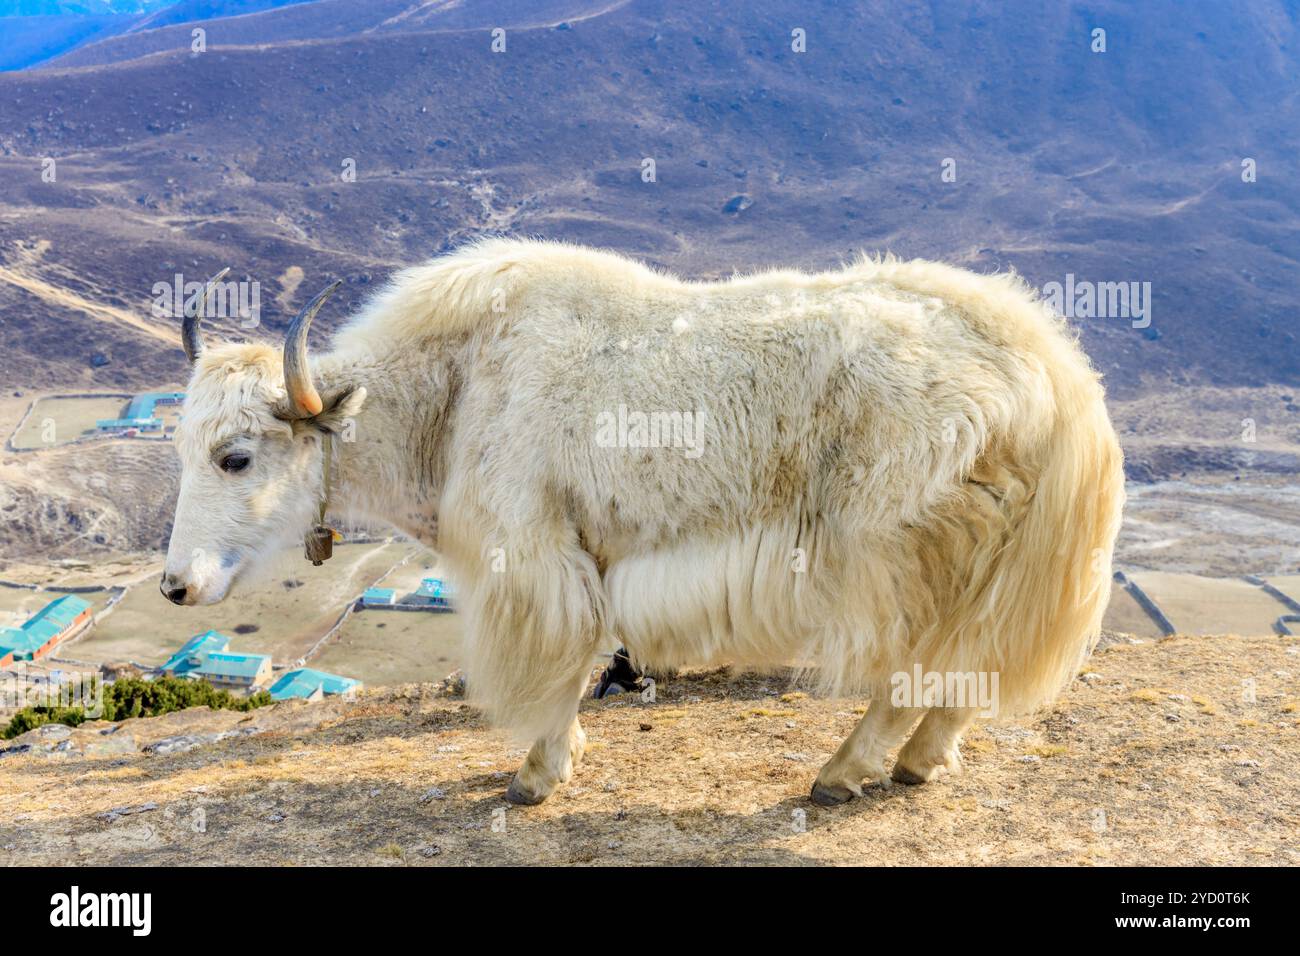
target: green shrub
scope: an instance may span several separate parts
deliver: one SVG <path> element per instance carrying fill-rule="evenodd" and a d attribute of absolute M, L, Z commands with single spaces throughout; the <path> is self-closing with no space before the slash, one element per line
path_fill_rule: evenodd
<path fill-rule="evenodd" d="M 192 681 L 168 676 L 149 681 L 138 678 L 124 678 L 109 685 L 104 689 L 102 719 L 116 722 L 132 717 L 149 717 L 197 706 L 246 712 L 273 702 L 268 692 L 260 691 L 248 697 L 236 697 L 228 691 L 215 689 L 207 680 Z M 10 739 L 46 723 L 60 723 L 75 727 L 88 719 L 82 706 L 40 706 L 24 708 L 14 715 L 1 736 Z"/>

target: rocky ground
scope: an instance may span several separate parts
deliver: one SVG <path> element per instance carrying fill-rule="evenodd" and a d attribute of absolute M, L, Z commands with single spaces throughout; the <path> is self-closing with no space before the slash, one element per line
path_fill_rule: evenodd
<path fill-rule="evenodd" d="M 1133 644 L 1121 638 L 1100 651 L 1053 709 L 1020 723 L 981 727 L 967 737 L 964 773 L 917 789 L 896 785 L 834 810 L 813 806 L 806 796 L 818 767 L 855 723 L 860 703 L 804 697 L 782 675 L 736 677 L 725 672 L 697 673 L 662 683 L 653 705 L 626 697 L 583 704 L 583 719 L 591 741 L 586 761 L 572 782 L 539 808 L 512 808 L 501 797 L 522 754 L 443 683 L 374 690 L 351 702 L 293 703 L 246 714 L 196 711 L 110 725 L 39 731 L 9 742 L 0 762 L 0 861 L 10 864 L 648 864 L 1300 864 L 1300 792 L 1294 774 L 1300 755 L 1300 640 L 1222 636 Z"/>

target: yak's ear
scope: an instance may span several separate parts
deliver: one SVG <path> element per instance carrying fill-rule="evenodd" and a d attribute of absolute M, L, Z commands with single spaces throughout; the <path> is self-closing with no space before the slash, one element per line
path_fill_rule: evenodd
<path fill-rule="evenodd" d="M 335 389 L 326 391 L 322 398 L 323 411 L 309 418 L 290 420 L 296 431 L 309 429 L 334 434 L 341 434 L 351 427 L 355 417 L 360 411 L 368 394 L 364 387 L 345 386 Z M 278 413 L 276 417 L 287 417 Z"/>
<path fill-rule="evenodd" d="M 363 387 L 346 386 L 338 389 L 327 391 L 323 398 L 323 409 L 319 414 L 313 417 L 310 421 L 318 430 L 338 434 L 353 426 L 355 417 L 360 411 L 367 397 L 367 390 Z"/>

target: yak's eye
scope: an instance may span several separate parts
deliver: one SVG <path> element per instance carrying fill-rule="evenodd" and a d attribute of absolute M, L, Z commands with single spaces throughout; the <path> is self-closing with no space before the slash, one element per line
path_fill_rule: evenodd
<path fill-rule="evenodd" d="M 247 454 L 239 453 L 233 453 L 225 456 L 219 461 L 219 466 L 223 471 L 233 474 L 241 472 L 246 469 L 250 462 L 250 458 Z"/>

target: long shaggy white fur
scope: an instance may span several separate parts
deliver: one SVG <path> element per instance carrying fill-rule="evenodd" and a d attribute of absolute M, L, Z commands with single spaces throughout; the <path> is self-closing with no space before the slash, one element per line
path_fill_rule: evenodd
<path fill-rule="evenodd" d="M 580 749 L 574 715 L 594 651 L 620 641 L 644 664 L 666 667 L 726 660 L 760 666 L 799 660 L 827 692 L 880 695 L 897 671 L 998 672 L 1003 715 L 1029 710 L 1053 698 L 1094 643 L 1109 593 L 1111 555 L 1124 496 L 1121 458 L 1097 375 L 1062 322 L 1014 275 L 982 276 L 933 262 L 867 258 L 828 273 L 774 271 L 709 283 L 683 281 L 613 254 L 544 241 L 489 240 L 401 274 L 344 329 L 315 369 L 326 387 L 365 386 L 370 397 L 357 419 L 357 443 L 340 449 L 343 497 L 359 511 L 435 540 L 451 564 L 469 624 L 470 688 L 498 719 L 539 739 L 537 792 L 565 777 Z M 596 440 L 599 424 L 622 408 L 645 413 L 691 413 L 703 427 L 698 457 L 679 448 L 606 446 Z"/>
<path fill-rule="evenodd" d="M 340 341 L 419 340 L 428 335 L 471 334 L 480 359 L 464 393 L 442 513 L 444 545 L 469 583 L 475 612 L 496 615 L 513 606 L 521 612 L 476 644 L 474 681 L 503 719 L 537 731 L 551 704 L 533 708 L 541 659 L 567 672 L 605 635 L 624 642 L 643 663 L 662 666 L 724 660 L 763 665 L 797 659 L 810 663 L 827 692 L 878 693 L 898 670 L 999 671 L 1004 714 L 1034 708 L 1058 691 L 1094 640 L 1109 593 L 1110 556 L 1123 498 L 1121 459 L 1095 374 L 1066 330 L 1016 277 L 975 275 L 936 263 L 863 260 L 843 270 L 815 275 L 777 271 L 715 284 L 682 282 L 616 256 L 571 247 L 497 240 L 404 275 Z M 592 441 L 596 418 L 618 407 L 705 413 L 705 451 L 694 461 L 672 450 L 599 449 Z M 485 541 L 505 549 L 527 543 L 502 575 L 493 575 Z"/>

